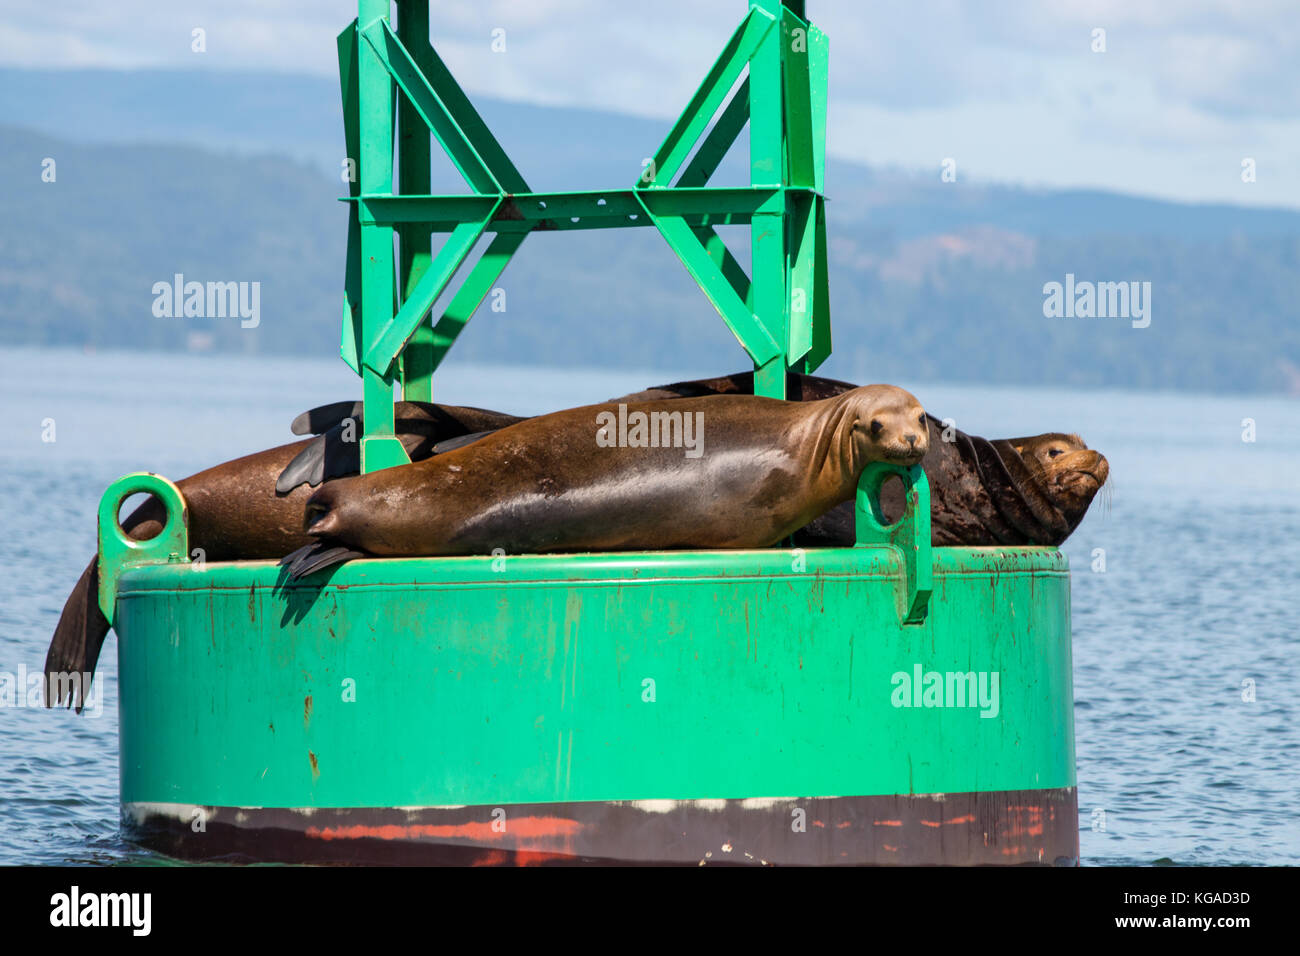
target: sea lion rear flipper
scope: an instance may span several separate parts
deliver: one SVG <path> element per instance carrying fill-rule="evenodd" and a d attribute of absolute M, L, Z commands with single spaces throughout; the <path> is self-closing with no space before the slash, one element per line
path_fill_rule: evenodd
<path fill-rule="evenodd" d="M 364 553 L 324 541 L 317 541 L 298 549 L 281 559 L 280 566 L 287 566 L 288 575 L 290 579 L 296 580 L 337 564 L 356 558 L 364 558 L 368 556 Z"/>
<path fill-rule="evenodd" d="M 98 605 L 98 558 L 91 561 L 67 599 L 50 644 L 45 662 L 46 685 L 45 706 L 74 706 L 78 713 L 82 711 L 101 649 L 111 626 Z"/>

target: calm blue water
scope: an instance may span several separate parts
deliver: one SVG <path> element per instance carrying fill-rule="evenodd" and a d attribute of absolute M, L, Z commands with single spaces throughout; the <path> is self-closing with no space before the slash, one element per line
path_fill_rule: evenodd
<path fill-rule="evenodd" d="M 1113 486 L 1109 509 L 1101 498 L 1066 547 L 1073 570 L 1074 673 L 1082 853 L 1088 864 L 1300 864 L 1300 675 L 1295 606 L 1300 545 L 1300 402 L 1287 399 L 931 386 L 902 380 L 935 413 L 952 417 L 967 431 L 997 437 L 1076 429 L 1111 461 Z M 151 357 L 10 349 L 0 385 L 0 484 L 5 516 L 0 541 L 0 672 L 39 671 L 62 602 L 95 548 L 95 511 L 102 488 L 122 473 L 146 469 L 177 478 L 241 454 L 289 441 L 288 421 L 307 406 L 359 395 L 356 381 L 341 362 L 220 357 Z M 146 862 L 152 858 L 118 838 L 115 638 L 109 637 L 97 679 L 104 693 L 99 717 L 27 708 L 0 708 L 0 863 Z M 734 371 L 731 367 L 646 373 L 461 367 L 453 365 L 439 379 L 439 400 L 528 414 L 593 401 L 677 378 Z M 1242 419 L 1255 419 L 1257 441 L 1242 442 Z M 55 442 L 42 442 L 43 420 L 54 419 Z M 1105 572 L 1091 570 L 1097 548 L 1105 550 Z M 1243 701 L 1243 681 L 1254 681 L 1255 701 Z"/>

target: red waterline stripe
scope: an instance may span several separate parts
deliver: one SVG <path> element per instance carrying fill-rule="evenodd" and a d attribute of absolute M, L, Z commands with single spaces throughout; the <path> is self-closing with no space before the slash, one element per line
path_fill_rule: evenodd
<path fill-rule="evenodd" d="M 407 825 L 391 824 L 377 826 L 360 824 L 341 827 L 307 828 L 304 834 L 310 838 L 326 840 L 371 838 L 385 840 L 409 839 L 418 837 L 435 838 L 455 838 L 473 841 L 500 841 L 508 838 L 526 840 L 535 840 L 550 837 L 569 837 L 583 829 L 580 821 L 556 817 L 523 817 L 507 821 L 507 831 L 495 830 L 490 822 L 472 822 L 446 825 L 418 824 Z"/>

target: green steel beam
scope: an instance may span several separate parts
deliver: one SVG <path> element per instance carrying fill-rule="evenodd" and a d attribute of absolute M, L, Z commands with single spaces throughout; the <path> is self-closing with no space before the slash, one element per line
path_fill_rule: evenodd
<path fill-rule="evenodd" d="M 393 103 L 391 80 L 387 66 L 373 44 L 357 44 L 360 152 L 358 161 L 361 194 L 393 192 Z M 360 224 L 362 327 L 361 342 L 369 348 L 376 338 L 375 331 L 393 315 L 395 271 L 392 231 L 377 224 Z M 410 461 L 394 432 L 393 380 L 390 372 L 363 365 L 361 371 L 366 415 L 361 449 L 362 471 L 369 472 Z M 359 0 L 358 28 L 364 36 L 366 29 L 389 14 L 389 0 Z"/>
<path fill-rule="evenodd" d="M 519 194 L 505 197 L 487 227 L 491 231 L 517 223 L 539 229 L 608 227 L 604 220 L 624 220 L 640 215 L 647 206 L 657 215 L 689 216 L 694 225 L 746 224 L 752 215 L 767 206 L 770 212 L 774 200 L 782 191 L 779 187 L 681 188 L 650 191 L 622 190 Z M 357 197 L 361 224 L 397 225 L 407 223 L 442 226 L 431 231 L 451 231 L 446 225 L 482 219 L 497 203 L 498 197 L 490 195 L 404 195 L 376 194 Z M 812 190 L 789 189 L 785 193 L 812 198 Z"/>
<path fill-rule="evenodd" d="M 775 199 L 778 204 L 782 190 L 778 187 L 766 187 L 704 188 L 693 189 L 677 187 L 670 190 L 639 190 L 636 197 L 645 207 L 657 215 L 676 215 L 696 214 L 707 218 L 738 214 L 753 215 L 764 209 L 771 209 Z"/>
<path fill-rule="evenodd" d="M 656 224 L 646 214 L 643 207 L 638 207 L 640 211 L 625 217 L 616 215 L 593 215 L 536 220 L 503 218 L 499 210 L 496 218 L 485 225 L 485 232 L 501 234 L 516 234 L 534 232 L 583 231 L 616 228 L 635 228 L 652 227 Z M 694 229 L 701 229 L 701 242 L 708 235 L 704 230 L 723 225 L 748 225 L 752 216 L 744 213 L 714 214 L 687 214 L 679 217 Z M 450 233 L 462 222 L 457 219 L 421 220 L 431 233 Z M 387 221 L 380 217 L 379 222 Z"/>
<path fill-rule="evenodd" d="M 815 184 L 815 136 L 810 98 L 810 66 L 808 50 L 808 31 L 806 25 L 787 10 L 782 13 L 780 22 L 781 56 L 783 84 L 787 174 L 785 180 L 788 184 L 811 187 Z"/>
<path fill-rule="evenodd" d="M 662 188 L 669 184 L 705 130 L 756 48 L 768 37 L 775 20 L 773 14 L 752 9 L 736 30 L 693 97 L 653 158 L 653 178 L 648 182 L 644 180 L 644 173 L 637 183 L 637 188 Z"/>
<path fill-rule="evenodd" d="M 516 193 L 530 191 L 527 183 L 503 150 L 435 50 L 430 46 L 418 57 L 413 56 L 385 22 L 370 25 L 366 40 L 377 47 L 382 42 L 384 49 L 381 53 L 395 81 L 455 162 L 460 155 L 464 156 L 469 168 L 485 172 L 492 182 L 471 178 L 461 169 L 468 183 L 479 192 L 500 191 Z M 424 35 L 427 43 L 428 19 L 427 8 L 424 17 Z M 426 8 L 429 0 L 420 0 Z"/>
<path fill-rule="evenodd" d="M 824 33 L 812 24 L 808 24 L 809 94 L 809 106 L 812 121 L 815 180 L 813 184 L 816 192 L 824 195 L 825 157 L 825 139 L 828 85 L 829 39 Z"/>
<path fill-rule="evenodd" d="M 408 340 L 463 262 L 484 230 L 485 221 L 461 223 L 455 228 L 410 296 L 392 318 L 375 332 L 365 358 L 365 366 L 379 375 L 387 375 Z"/>
<path fill-rule="evenodd" d="M 754 51 L 749 63 L 750 125 L 750 172 L 752 185 L 783 185 L 788 182 L 784 145 L 786 113 L 782 80 L 782 34 L 779 29 L 766 32 Z M 783 344 L 787 342 L 787 283 L 786 229 L 787 205 L 783 201 L 778 207 L 756 214 L 751 221 L 751 273 L 753 285 L 753 314 L 769 337 Z M 785 398 L 786 364 L 783 347 L 775 357 L 765 360 L 754 354 L 755 367 L 754 394 Z M 751 12 L 759 11 L 775 18 L 782 17 L 780 2 L 754 2 Z"/>
<path fill-rule="evenodd" d="M 815 258 L 816 248 L 816 209 L 814 203 L 792 201 L 789 227 L 790 237 L 789 335 L 787 349 L 787 360 L 792 367 L 796 367 L 812 348 L 812 322 L 807 321 L 813 315 L 816 280 Z"/>
<path fill-rule="evenodd" d="M 398 187 L 401 194 L 427 194 L 431 188 L 431 154 L 430 131 L 408 97 L 398 97 Z M 402 398 L 409 401 L 432 401 L 433 333 L 431 322 L 421 322 L 411 336 L 400 358 Z M 399 282 L 402 304 L 408 302 L 432 262 L 432 239 L 430 230 L 417 224 L 407 224 L 399 229 Z M 434 53 L 429 40 L 429 0 L 403 0 L 398 7 L 398 36 L 418 70 L 427 75 Z"/>
<path fill-rule="evenodd" d="M 677 187 L 701 187 L 708 181 L 749 120 L 750 103 L 749 92 L 749 79 L 745 78 L 678 180 Z"/>
<path fill-rule="evenodd" d="M 812 241 L 816 243 L 813 262 L 813 292 L 810 348 L 802 358 L 800 369 L 806 374 L 812 374 L 828 358 L 832 351 L 826 228 L 825 199 L 819 195 L 815 199 L 815 233 Z"/>
<path fill-rule="evenodd" d="M 355 20 L 337 36 L 337 44 L 347 166 L 349 195 L 354 198 L 360 195 L 360 181 L 357 173 L 360 151 L 358 77 L 357 73 L 358 41 L 357 21 Z M 354 202 L 349 208 L 349 221 L 346 254 L 342 330 L 340 352 L 344 360 L 354 372 L 360 373 L 359 356 L 364 349 L 360 339 L 362 328 L 360 316 L 361 298 L 361 241 L 357 206 Z"/>
<path fill-rule="evenodd" d="M 502 190 L 513 193 L 529 192 L 529 187 L 437 53 L 430 48 L 428 59 L 420 64 L 429 86 L 436 90 L 438 99 L 461 134 L 490 171 Z"/>
<path fill-rule="evenodd" d="M 495 194 L 481 195 L 413 196 L 407 195 L 377 194 L 360 196 L 357 201 L 361 223 L 388 226 L 407 224 L 420 224 L 441 220 L 456 222 L 480 221 L 491 215 L 501 198 Z"/>
<path fill-rule="evenodd" d="M 801 197 L 793 198 L 791 221 L 792 246 L 790 251 L 791 271 L 789 342 L 787 353 L 789 365 L 807 374 L 816 370 L 830 353 L 828 282 L 826 264 L 825 211 L 824 200 L 821 196 Z"/>
<path fill-rule="evenodd" d="M 361 33 L 379 60 L 440 143 L 469 186 L 478 193 L 500 193 L 502 188 L 451 111 L 445 104 L 386 21 L 378 20 L 362 29 Z"/>
<path fill-rule="evenodd" d="M 707 226 L 692 228 L 692 232 L 704 247 L 714 265 L 732 287 L 738 298 L 745 302 L 747 310 L 752 313 L 753 308 L 752 293 L 752 284 L 749 277 L 714 228 Z"/>
<path fill-rule="evenodd" d="M 725 277 L 690 225 L 679 216 L 655 216 L 647 206 L 646 211 L 654 220 L 660 231 L 758 368 L 782 356 L 782 348 L 755 314 L 732 282 Z"/>

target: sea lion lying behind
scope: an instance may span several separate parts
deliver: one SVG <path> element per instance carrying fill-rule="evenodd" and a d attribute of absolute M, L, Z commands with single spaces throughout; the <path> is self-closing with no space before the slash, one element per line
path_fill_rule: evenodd
<path fill-rule="evenodd" d="M 819 402 L 797 403 L 747 395 L 725 395 L 642 403 L 595 405 L 548 414 L 502 429 L 464 447 L 419 462 L 325 483 L 305 504 L 305 530 L 322 541 L 285 557 L 291 577 L 300 577 L 360 554 L 399 556 L 577 551 L 755 548 L 774 544 L 838 503 L 853 499 L 862 470 L 874 460 L 916 465 L 930 446 L 924 411 L 914 396 L 893 386 L 871 384 Z M 698 449 L 688 441 L 646 441 L 633 438 L 638 420 L 656 438 L 674 434 L 659 422 L 677 421 L 680 436 L 695 430 Z"/>
<path fill-rule="evenodd" d="M 944 426 L 940 415 L 927 417 L 931 451 L 922 462 L 931 490 L 932 543 L 937 546 L 1060 546 L 1077 527 L 1109 473 L 1108 461 L 1099 453 L 1089 449 L 1079 436 L 1054 433 L 1024 438 L 989 440 Z M 796 545 L 807 547 L 846 547 L 855 544 L 855 506 L 851 500 L 830 510 L 793 535 Z M 675 395 L 741 394 L 753 391 L 753 373 L 740 373 L 730 376 L 662 385 L 625 397 L 623 401 L 661 399 Z M 849 383 L 791 372 L 787 374 L 787 394 L 792 401 L 817 401 L 855 388 Z M 905 502 L 900 484 L 889 481 L 882 491 L 881 507 L 888 521 L 902 516 Z"/>

